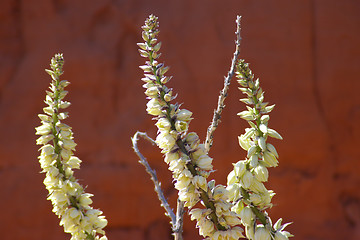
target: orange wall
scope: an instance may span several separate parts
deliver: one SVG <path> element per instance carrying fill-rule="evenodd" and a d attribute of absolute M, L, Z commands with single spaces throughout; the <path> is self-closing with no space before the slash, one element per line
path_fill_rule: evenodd
<path fill-rule="evenodd" d="M 156 197 L 152 184 L 131 148 L 130 138 L 137 130 L 146 131 L 154 137 L 157 129 L 145 111 L 146 102 L 141 84 L 142 71 L 136 67 L 144 62 L 137 52 L 136 42 L 141 41 L 140 27 L 151 12 L 159 16 L 161 31 L 159 38 L 163 43 L 162 60 L 171 67 L 170 74 L 175 75 L 171 85 L 179 95 L 178 100 L 184 103 L 183 107 L 193 111 L 195 117 L 190 128 L 198 133 L 203 140 L 234 50 L 236 14 L 242 15 L 242 30 L 241 57 L 247 60 L 256 76 L 260 77 L 266 100 L 277 105 L 271 116 L 270 125 L 284 136 L 284 141 L 273 141 L 280 155 L 280 167 L 270 170 L 270 182 L 266 185 L 277 193 L 273 200 L 275 206 L 269 212 L 275 222 L 280 217 L 295 223 L 288 227 L 298 240 L 360 239 L 360 153 L 359 149 L 360 121 L 359 79 L 360 71 L 360 2 L 355 0 L 256 1 L 246 0 L 212 1 L 208 0 L 158 1 L 86 1 L 54 0 L 20 1 L 2 0 L 0 14 L 0 169 L 1 239 L 12 240 L 31 239 L 69 239 L 58 225 L 59 221 L 51 211 L 51 203 L 45 199 L 47 192 L 42 183 L 44 176 L 40 172 L 34 127 L 40 125 L 37 115 L 43 107 L 44 92 L 50 80 L 44 71 L 54 53 L 63 52 L 66 60 L 64 78 L 71 80 L 69 99 L 72 103 L 69 122 L 73 128 L 78 145 L 76 154 L 83 162 L 81 170 L 76 173 L 89 192 L 94 193 L 94 206 L 102 209 L 108 220 L 107 234 L 110 239 L 171 239 L 170 226 Z M 232 164 L 245 156 L 237 143 L 237 136 L 244 132 L 246 123 L 235 115 L 245 107 L 237 100 L 242 97 L 233 80 L 221 123 L 215 135 L 215 145 L 210 152 L 217 172 L 212 175 L 220 183 L 224 183 Z M 140 144 L 142 150 L 156 170 L 170 200 L 173 205 L 177 194 L 172 188 L 171 178 L 159 151 L 148 144 Z M 200 239 L 193 223 L 186 217 L 184 239 Z"/>

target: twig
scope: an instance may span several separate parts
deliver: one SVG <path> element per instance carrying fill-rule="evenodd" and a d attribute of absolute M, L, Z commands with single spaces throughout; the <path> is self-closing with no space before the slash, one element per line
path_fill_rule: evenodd
<path fill-rule="evenodd" d="M 165 210 L 167 214 L 166 215 L 171 219 L 171 223 L 173 227 L 173 229 L 178 229 L 176 228 L 177 224 L 177 217 L 174 213 L 167 201 L 165 197 L 161 188 L 161 183 L 158 181 L 155 170 L 152 169 L 146 159 L 141 153 L 138 148 L 137 143 L 140 137 L 151 142 L 152 144 L 156 145 L 155 141 L 151 138 L 145 133 L 137 131 L 134 135 L 133 138 L 131 138 L 134 151 L 138 156 L 140 160 L 139 161 L 145 168 L 154 184 L 155 188 L 155 192 L 156 192 L 161 203 L 161 205 Z M 180 238 L 176 238 L 177 233 L 174 230 L 175 239 L 182 239 L 182 237 Z M 182 231 L 182 229 L 181 228 L 180 231 L 180 235 Z"/>
<path fill-rule="evenodd" d="M 237 26 L 236 32 L 235 33 L 237 37 L 237 39 L 235 42 L 236 48 L 233 57 L 230 69 L 227 76 L 225 78 L 224 82 L 224 86 L 220 93 L 216 110 L 214 110 L 214 113 L 212 121 L 210 125 L 207 130 L 207 134 L 205 142 L 205 148 L 208 153 L 213 143 L 213 135 L 220 121 L 221 117 L 222 111 L 225 107 L 224 103 L 225 99 L 227 96 L 227 94 L 231 79 L 233 76 L 235 72 L 235 68 L 236 62 L 240 53 L 240 47 L 241 39 L 240 32 L 241 28 L 240 24 L 241 16 L 237 16 L 236 22 Z"/>
<path fill-rule="evenodd" d="M 178 198 L 177 201 L 177 205 L 176 220 L 176 224 L 175 228 L 173 228 L 174 235 L 174 239 L 177 240 L 183 240 L 182 234 L 183 228 L 183 216 L 185 211 L 184 210 L 184 202 L 182 201 Z"/>

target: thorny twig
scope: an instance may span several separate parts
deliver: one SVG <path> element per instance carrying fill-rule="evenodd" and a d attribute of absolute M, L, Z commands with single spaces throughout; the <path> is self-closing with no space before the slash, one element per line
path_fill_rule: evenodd
<path fill-rule="evenodd" d="M 140 137 L 151 142 L 154 146 L 157 143 L 145 133 L 137 131 L 131 139 L 134 151 L 138 156 L 140 160 L 139 161 L 145 168 L 154 184 L 155 188 L 155 192 L 156 192 L 161 203 L 161 205 L 165 210 L 167 214 L 166 214 L 171 220 L 172 227 L 174 235 L 175 240 L 182 240 L 183 223 L 184 207 L 184 203 L 178 199 L 177 211 L 176 216 L 167 201 L 165 197 L 161 188 L 161 183 L 158 181 L 156 173 L 150 166 L 146 159 L 141 153 L 138 148 L 137 143 Z"/>
<path fill-rule="evenodd" d="M 205 146 L 206 152 L 209 152 L 211 147 L 213 143 L 213 135 L 220 121 L 221 117 L 222 111 L 225 107 L 224 103 L 225 99 L 227 96 L 227 94 L 231 79 L 233 76 L 235 72 L 235 68 L 236 62 L 240 53 L 240 47 L 241 39 L 240 32 L 241 28 L 240 24 L 241 16 L 237 16 L 236 22 L 237 26 L 236 32 L 235 33 L 237 37 L 237 40 L 235 41 L 236 49 L 233 55 L 233 57 L 230 69 L 227 76 L 225 78 L 224 82 L 224 86 L 220 93 L 216 110 L 214 110 L 214 113 L 212 121 L 210 125 L 207 130 L 207 134 L 205 142 Z"/>

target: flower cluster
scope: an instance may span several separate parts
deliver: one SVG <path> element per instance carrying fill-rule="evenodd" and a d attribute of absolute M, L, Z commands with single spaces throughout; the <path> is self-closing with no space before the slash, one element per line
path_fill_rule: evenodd
<path fill-rule="evenodd" d="M 41 135 L 37 140 L 37 145 L 43 145 L 40 149 L 41 153 L 39 157 L 39 161 L 42 169 L 46 176 L 44 183 L 49 193 L 48 199 L 53 203 L 53 212 L 61 219 L 60 224 L 64 227 L 64 231 L 72 234 L 72 240 L 94 239 L 107 240 L 103 228 L 107 225 L 107 221 L 100 210 L 94 209 L 90 206 L 92 202 L 91 198 L 92 194 L 86 193 L 73 174 L 73 169 L 79 169 L 81 160 L 72 154 L 74 153 L 76 144 L 73 139 L 73 135 L 71 127 L 61 121 L 68 117 L 68 113 L 61 111 L 70 106 L 71 103 L 63 100 L 68 92 L 63 89 L 70 84 L 65 80 L 60 81 L 60 76 L 63 72 L 62 68 L 64 63 L 62 54 L 56 54 L 51 60 L 51 70 L 45 70 L 52 78 L 50 89 L 47 93 L 45 102 L 48 106 L 43 108 L 44 114 L 39 114 L 42 125 L 36 128 L 36 134 Z M 97 233 L 102 234 L 102 237 L 97 236 Z"/>
<path fill-rule="evenodd" d="M 230 193 L 230 200 L 235 203 L 232 209 L 241 216 L 241 221 L 246 230 L 246 235 L 248 239 L 263 240 L 268 240 L 272 239 L 279 240 L 286 240 L 292 235 L 283 229 L 289 224 L 281 225 L 281 218 L 273 225 L 265 210 L 272 207 L 271 200 L 275 193 L 271 190 L 267 190 L 263 183 L 268 181 L 268 167 L 276 167 L 278 164 L 278 154 L 274 146 L 267 142 L 268 137 L 283 139 L 275 130 L 268 127 L 269 113 L 273 110 L 274 105 L 268 106 L 268 103 L 264 102 L 264 93 L 259 84 L 259 79 L 254 80 L 254 77 L 247 63 L 240 59 L 237 65 L 237 73 L 238 82 L 241 86 L 239 89 L 248 97 L 240 100 L 247 104 L 247 110 L 240 112 L 238 115 L 249 122 L 250 128 L 245 129 L 245 133 L 239 136 L 239 143 L 242 148 L 247 151 L 247 158 L 234 164 L 234 170 L 229 173 L 227 181 L 228 189 Z"/>
<path fill-rule="evenodd" d="M 203 144 L 201 144 L 197 134 L 193 132 L 188 133 L 188 128 L 189 124 L 192 119 L 192 114 L 189 110 L 183 109 L 177 104 L 172 104 L 171 101 L 175 99 L 172 89 L 168 88 L 165 84 L 170 81 L 171 77 L 164 76 L 169 68 L 158 62 L 160 54 L 159 51 L 161 44 L 156 38 L 159 32 L 157 17 L 150 15 L 143 27 L 142 39 L 146 42 L 142 43 L 138 43 L 140 55 L 148 59 L 145 65 L 140 67 L 144 72 L 145 77 L 141 79 L 146 83 L 142 86 L 146 89 L 145 93 L 150 101 L 147 104 L 147 112 L 155 117 L 158 134 L 156 142 L 165 155 L 165 161 L 172 172 L 175 183 L 175 187 L 179 192 L 179 199 L 184 202 L 186 207 L 190 209 L 191 219 L 196 220 L 201 235 L 210 239 L 232 240 L 239 239 L 242 235 L 242 229 L 236 225 L 242 224 L 237 214 L 231 210 L 232 204 L 228 201 L 229 193 L 225 187 L 220 185 L 215 185 L 214 181 L 207 182 L 207 179 L 212 170 L 212 159 L 207 154 Z M 193 208 L 199 202 L 206 208 Z"/>

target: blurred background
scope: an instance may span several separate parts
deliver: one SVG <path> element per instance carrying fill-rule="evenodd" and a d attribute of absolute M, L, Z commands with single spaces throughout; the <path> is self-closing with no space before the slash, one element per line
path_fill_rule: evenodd
<path fill-rule="evenodd" d="M 273 199 L 274 206 L 269 212 L 274 222 L 281 217 L 287 222 L 295 222 L 287 228 L 299 240 L 311 240 L 360 239 L 360 155 L 359 151 L 360 119 L 359 81 L 360 69 L 360 2 L 356 0 L 255 1 L 247 0 L 214 1 L 210 0 L 191 1 L 97 0 L 33 0 L 0 0 L 0 171 L 1 239 L 10 240 L 54 239 L 59 240 L 71 238 L 59 226 L 59 220 L 51 211 L 52 207 L 43 184 L 44 175 L 37 160 L 38 152 L 34 127 L 41 125 L 37 116 L 44 106 L 45 92 L 51 79 L 44 71 L 54 53 L 63 52 L 65 57 L 64 78 L 70 81 L 68 100 L 72 103 L 67 124 L 73 127 L 77 149 L 76 154 L 83 162 L 80 170 L 75 173 L 89 192 L 95 194 L 93 206 L 102 210 L 109 221 L 106 231 L 109 239 L 126 239 L 139 240 L 172 239 L 169 221 L 160 205 L 148 175 L 140 164 L 131 147 L 130 137 L 138 130 L 145 131 L 152 137 L 156 137 L 156 127 L 145 111 L 146 100 L 140 79 L 143 73 L 138 67 L 145 61 L 139 56 L 136 43 L 141 41 L 141 26 L 151 12 L 159 17 L 161 30 L 159 38 L 163 43 L 161 60 L 171 67 L 169 74 L 175 76 L 170 84 L 179 95 L 178 100 L 195 115 L 189 130 L 197 132 L 203 141 L 225 76 L 229 68 L 234 48 L 236 15 L 242 15 L 242 27 L 241 58 L 246 59 L 265 91 L 265 100 L 276 105 L 268 125 L 283 135 L 284 141 L 272 140 L 280 155 L 280 165 L 275 169 L 271 169 L 268 187 L 278 193 Z M 220 126 L 215 133 L 214 146 L 210 151 L 216 172 L 211 175 L 219 184 L 226 184 L 226 176 L 232 168 L 231 163 L 245 158 L 245 152 L 238 146 L 237 136 L 243 133 L 247 123 L 235 115 L 246 108 L 238 99 L 243 97 L 233 79 Z M 143 141 L 139 147 L 157 172 L 165 193 L 174 209 L 177 194 L 171 181 L 171 176 L 157 148 Z M 200 239 L 194 223 L 185 213 L 184 240 Z"/>

